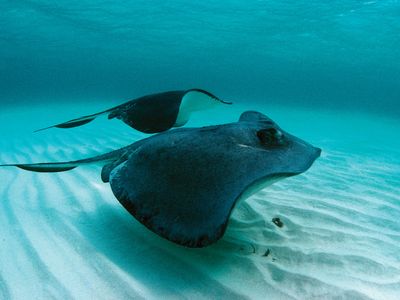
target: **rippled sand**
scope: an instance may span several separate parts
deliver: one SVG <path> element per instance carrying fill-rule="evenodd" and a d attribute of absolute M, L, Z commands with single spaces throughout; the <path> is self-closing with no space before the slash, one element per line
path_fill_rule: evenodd
<path fill-rule="evenodd" d="M 269 115 L 285 129 L 323 149 L 323 155 L 307 173 L 277 183 L 240 204 L 235 210 L 224 238 L 213 246 L 202 249 L 187 249 L 164 240 L 148 230 L 127 213 L 113 196 L 109 186 L 100 181 L 100 167 L 86 166 L 69 172 L 54 174 L 38 174 L 11 168 L 0 168 L 0 299 L 137 299 L 180 298 L 197 299 L 206 298 L 223 299 L 398 299 L 400 292 L 400 161 L 399 121 L 363 115 L 344 115 L 340 113 L 276 108 L 248 105 L 252 109 L 258 109 Z M 7 108 L 0 111 L 0 163 L 71 160 L 90 156 L 126 145 L 144 136 L 115 121 L 97 120 L 83 127 L 69 130 L 54 130 L 33 134 L 33 130 L 65 120 L 106 107 L 78 108 L 62 104 L 55 115 L 51 113 L 58 106 Z M 205 120 L 198 116 L 189 126 L 235 120 L 246 106 L 235 106 L 224 114 L 220 111 Z M 278 216 L 285 224 L 281 229 L 270 221 Z"/>

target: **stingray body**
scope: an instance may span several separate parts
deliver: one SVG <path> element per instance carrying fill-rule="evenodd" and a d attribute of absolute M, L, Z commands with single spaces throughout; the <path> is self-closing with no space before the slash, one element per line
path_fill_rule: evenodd
<path fill-rule="evenodd" d="M 117 118 L 136 130 L 146 133 L 156 133 L 165 131 L 174 127 L 181 127 L 187 123 L 192 113 L 198 111 L 210 109 L 219 104 L 232 104 L 218 98 L 212 94 L 202 89 L 188 89 L 190 90 L 171 91 L 147 95 L 130 101 L 110 109 L 97 113 L 81 117 L 62 123 L 41 129 L 36 131 L 39 131 L 55 127 L 58 128 L 71 128 L 83 125 L 89 123 L 97 117 L 103 115 L 107 115 L 109 119 Z"/>
<path fill-rule="evenodd" d="M 139 221 L 155 233 L 173 242 L 190 247 L 202 247 L 212 244 L 223 236 L 231 213 L 237 202 L 248 197 L 253 193 L 279 179 L 299 174 L 307 170 L 320 154 L 321 150 L 290 134 L 285 132 L 273 121 L 261 113 L 248 111 L 242 114 L 238 122 L 228 124 L 198 128 L 182 128 L 155 135 L 126 147 L 94 158 L 64 163 L 20 164 L 13 165 L 30 171 L 49 172 L 66 171 L 83 164 L 103 163 L 102 178 L 104 182 L 110 182 L 112 191 L 121 204 Z"/>

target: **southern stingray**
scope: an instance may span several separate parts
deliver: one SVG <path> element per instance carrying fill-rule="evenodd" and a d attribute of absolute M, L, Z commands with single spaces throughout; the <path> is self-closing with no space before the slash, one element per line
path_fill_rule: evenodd
<path fill-rule="evenodd" d="M 104 111 L 70 120 L 66 122 L 37 130 L 36 132 L 55 127 L 58 128 L 71 128 L 83 125 L 90 122 L 100 115 L 107 115 L 109 119 L 117 118 L 136 130 L 146 133 L 156 133 L 165 131 L 175 127 L 181 127 L 187 123 L 192 113 L 203 110 L 211 109 L 220 104 L 233 104 L 220 99 L 207 91 L 200 89 L 190 89 L 188 90 L 170 91 L 148 95 L 134 99 L 122 104 Z"/>
<path fill-rule="evenodd" d="M 116 198 L 135 218 L 155 233 L 173 242 L 190 247 L 202 247 L 212 244 L 221 238 L 225 231 L 232 211 L 238 201 L 245 199 L 254 193 L 277 180 L 296 175 L 306 171 L 320 155 L 321 150 L 284 131 L 275 123 L 263 114 L 251 110 L 242 114 L 238 122 L 228 124 L 198 128 L 182 128 L 157 134 L 115 151 L 88 159 L 66 162 L 29 164 L 9 164 L 0 166 L 15 166 L 26 170 L 40 172 L 58 172 L 70 170 L 81 165 L 98 163 L 103 165 L 101 176 L 103 182 L 109 182 Z"/>

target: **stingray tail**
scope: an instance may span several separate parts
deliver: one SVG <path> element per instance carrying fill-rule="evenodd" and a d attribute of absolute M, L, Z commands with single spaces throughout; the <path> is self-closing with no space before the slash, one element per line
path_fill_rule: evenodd
<path fill-rule="evenodd" d="M 106 165 L 114 160 L 113 159 L 107 160 L 96 160 L 98 161 L 90 159 L 86 160 L 81 160 L 66 162 L 43 163 L 23 164 L 6 164 L 0 165 L 0 167 L 16 167 L 24 170 L 36 172 L 47 173 L 62 172 L 71 170 L 77 167 L 82 165 L 95 164 Z"/>
<path fill-rule="evenodd" d="M 24 170 L 36 172 L 62 172 L 71 170 L 75 168 L 79 165 L 78 163 L 70 162 L 62 162 L 60 163 L 47 163 L 25 164 L 6 164 L 0 165 L 0 167 L 17 167 Z"/>
<path fill-rule="evenodd" d="M 79 166 L 84 165 L 94 164 L 98 165 L 105 166 L 115 163 L 115 161 L 118 161 L 125 157 L 123 154 L 125 152 L 123 147 L 122 149 L 117 150 L 101 155 L 86 159 L 64 162 L 39 163 L 27 164 L 0 164 L 0 167 L 16 167 L 25 170 L 29 171 L 47 173 L 62 172 L 71 170 Z"/>
<path fill-rule="evenodd" d="M 101 112 L 85 116 L 84 116 L 74 119 L 58 124 L 43 128 L 33 131 L 37 132 L 52 128 L 62 128 L 64 129 L 76 127 L 86 124 L 92 121 L 97 117 L 101 115 L 107 114 L 113 111 L 116 108 L 112 108 Z"/>
<path fill-rule="evenodd" d="M 39 163 L 27 164 L 0 164 L 0 167 L 16 167 L 24 170 L 36 172 L 47 173 L 62 172 L 71 170 L 79 166 L 84 165 L 91 165 L 93 164 L 102 166 L 101 176 L 102 182 L 109 182 L 110 174 L 115 167 L 127 160 L 129 156 L 130 150 L 133 150 L 131 145 L 117 150 L 112 151 L 108 153 L 93 157 L 79 160 L 64 162 Z"/>

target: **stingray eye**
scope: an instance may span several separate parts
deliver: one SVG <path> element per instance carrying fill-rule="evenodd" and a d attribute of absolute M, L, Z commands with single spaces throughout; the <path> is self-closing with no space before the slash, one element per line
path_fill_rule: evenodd
<path fill-rule="evenodd" d="M 267 128 L 269 129 L 264 129 L 260 130 L 257 132 L 257 136 L 261 142 L 263 144 L 275 146 L 282 145 L 283 143 L 283 134 L 280 130 L 273 128 Z"/>

